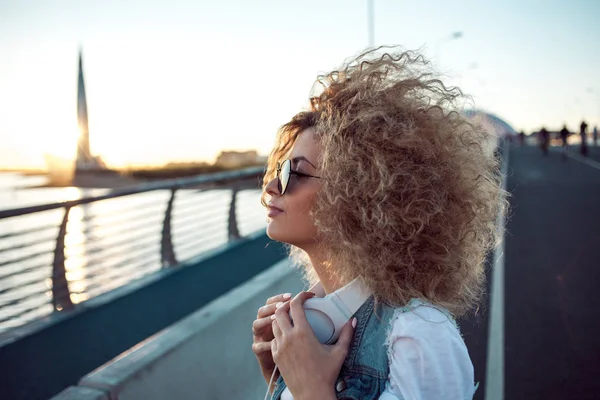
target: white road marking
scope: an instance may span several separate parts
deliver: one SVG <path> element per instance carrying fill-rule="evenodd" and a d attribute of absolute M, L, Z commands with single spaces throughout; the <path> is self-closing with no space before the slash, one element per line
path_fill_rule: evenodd
<path fill-rule="evenodd" d="M 600 163 L 592 159 L 587 158 L 583 157 L 578 154 L 570 152 L 567 152 L 568 156 L 573 159 L 577 161 L 581 162 L 599 170 L 600 170 Z"/>
<path fill-rule="evenodd" d="M 504 287 L 504 247 L 505 217 L 503 213 L 499 213 L 496 224 L 500 234 L 500 242 L 494 253 L 490 299 L 490 309 L 488 331 L 488 341 L 485 386 L 485 392 L 484 396 L 485 400 L 500 400 L 504 399 Z M 505 148 L 505 158 L 502 169 L 503 180 L 502 187 L 506 191 L 507 170 L 509 159 L 509 149 L 510 145 L 507 144 Z"/>

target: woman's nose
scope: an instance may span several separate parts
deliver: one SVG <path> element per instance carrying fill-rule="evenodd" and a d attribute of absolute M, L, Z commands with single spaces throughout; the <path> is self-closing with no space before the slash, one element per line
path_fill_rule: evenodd
<path fill-rule="evenodd" d="M 266 193 L 271 196 L 279 196 L 280 194 L 278 188 L 278 179 L 279 178 L 275 177 L 274 178 L 270 180 L 267 184 L 265 188 Z"/>

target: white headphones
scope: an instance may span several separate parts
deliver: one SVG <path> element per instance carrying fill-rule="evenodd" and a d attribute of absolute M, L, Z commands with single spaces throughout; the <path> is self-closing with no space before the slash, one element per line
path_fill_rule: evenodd
<path fill-rule="evenodd" d="M 319 282 L 309 290 L 317 295 L 305 301 L 304 306 L 307 320 L 320 343 L 325 344 L 332 344 L 336 342 L 344 325 L 352 316 L 364 303 L 370 297 L 370 292 L 358 277 L 351 282 L 338 290 L 325 296 L 325 292 Z"/>
<path fill-rule="evenodd" d="M 371 293 L 358 277 L 348 284 L 327 296 L 320 282 L 309 289 L 309 291 L 315 293 L 315 297 L 309 299 L 304 302 L 304 307 L 307 320 L 320 343 L 325 344 L 332 344 L 336 342 L 344 325 L 365 302 L 370 297 Z M 273 379 L 278 368 L 275 366 L 269 382 L 267 391 L 265 395 L 265 400 L 267 399 Z"/>

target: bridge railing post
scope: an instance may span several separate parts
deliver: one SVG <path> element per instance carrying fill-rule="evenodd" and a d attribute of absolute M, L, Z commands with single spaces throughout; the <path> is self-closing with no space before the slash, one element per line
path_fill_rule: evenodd
<path fill-rule="evenodd" d="M 238 194 L 239 189 L 236 185 L 232 188 L 231 203 L 230 201 L 228 224 L 228 235 L 229 241 L 233 241 L 241 238 L 238 228 L 236 212 L 237 192 Z"/>
<path fill-rule="evenodd" d="M 166 208 L 163 222 L 161 240 L 161 262 L 163 267 L 167 267 L 175 265 L 178 263 L 175 255 L 172 238 L 171 222 L 172 218 L 172 212 L 177 188 L 173 188 L 171 191 L 171 195 Z"/>
<path fill-rule="evenodd" d="M 65 259 L 65 237 L 67 233 L 67 225 L 71 207 L 67 206 L 57 235 L 52 268 L 52 303 L 55 311 L 67 311 L 73 309 L 73 304 L 71 299 L 68 281 L 66 276 Z"/>

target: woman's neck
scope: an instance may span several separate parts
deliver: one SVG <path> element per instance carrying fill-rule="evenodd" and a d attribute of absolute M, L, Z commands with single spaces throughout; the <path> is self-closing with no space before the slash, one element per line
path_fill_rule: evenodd
<path fill-rule="evenodd" d="M 330 274 L 329 271 L 332 271 L 335 267 L 331 265 L 329 261 L 319 256 L 319 254 L 313 253 L 307 253 L 311 262 L 313 268 L 318 276 L 322 286 L 326 294 L 332 293 L 333 292 L 344 286 L 338 279 Z"/>

